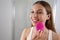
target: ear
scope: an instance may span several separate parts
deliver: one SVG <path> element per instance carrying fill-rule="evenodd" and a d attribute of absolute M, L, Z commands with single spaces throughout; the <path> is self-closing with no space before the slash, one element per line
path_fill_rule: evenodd
<path fill-rule="evenodd" d="M 52 14 L 48 14 L 47 16 L 47 20 L 51 19 L 50 18 L 50 15 Z"/>

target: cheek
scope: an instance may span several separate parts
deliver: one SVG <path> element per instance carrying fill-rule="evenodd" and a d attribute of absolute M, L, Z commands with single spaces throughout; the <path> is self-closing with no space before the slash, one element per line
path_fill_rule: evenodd
<path fill-rule="evenodd" d="M 46 20 L 46 16 L 42 15 L 43 16 L 39 16 L 39 20 L 43 22 L 47 21 Z"/>
<path fill-rule="evenodd" d="M 29 17 L 30 15 L 30 19 L 32 19 L 32 15 L 30 13 Z"/>
<path fill-rule="evenodd" d="M 44 22 L 46 22 L 47 18 L 46 14 L 43 18 Z"/>

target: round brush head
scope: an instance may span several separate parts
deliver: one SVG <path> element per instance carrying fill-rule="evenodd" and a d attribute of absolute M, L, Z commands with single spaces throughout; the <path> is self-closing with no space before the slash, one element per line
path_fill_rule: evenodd
<path fill-rule="evenodd" d="M 39 31 L 39 30 L 44 31 L 44 26 L 42 22 L 37 22 L 36 25 L 36 30 Z"/>

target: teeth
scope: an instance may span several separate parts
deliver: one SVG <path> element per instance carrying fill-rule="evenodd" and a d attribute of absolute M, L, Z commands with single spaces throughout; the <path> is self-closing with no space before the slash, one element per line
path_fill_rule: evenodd
<path fill-rule="evenodd" d="M 36 21 L 38 20 L 34 20 L 32 21 Z"/>

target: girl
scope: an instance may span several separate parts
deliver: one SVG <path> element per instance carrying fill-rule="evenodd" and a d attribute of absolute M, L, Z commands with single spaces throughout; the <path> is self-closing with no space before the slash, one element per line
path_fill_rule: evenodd
<path fill-rule="evenodd" d="M 60 40 L 59 37 L 60 39 L 60 37 L 56 32 L 55 27 L 54 29 L 53 18 L 52 14 L 53 16 L 52 11 L 52 10 L 50 6 L 47 2 L 43 1 L 38 1 L 34 3 L 31 10 L 30 17 L 32 25 L 32 27 L 26 28 L 24 29 L 21 36 L 21 40 L 56 40 Z M 36 31 L 36 24 L 38 21 L 42 22 L 44 26 L 44 31 Z"/>

